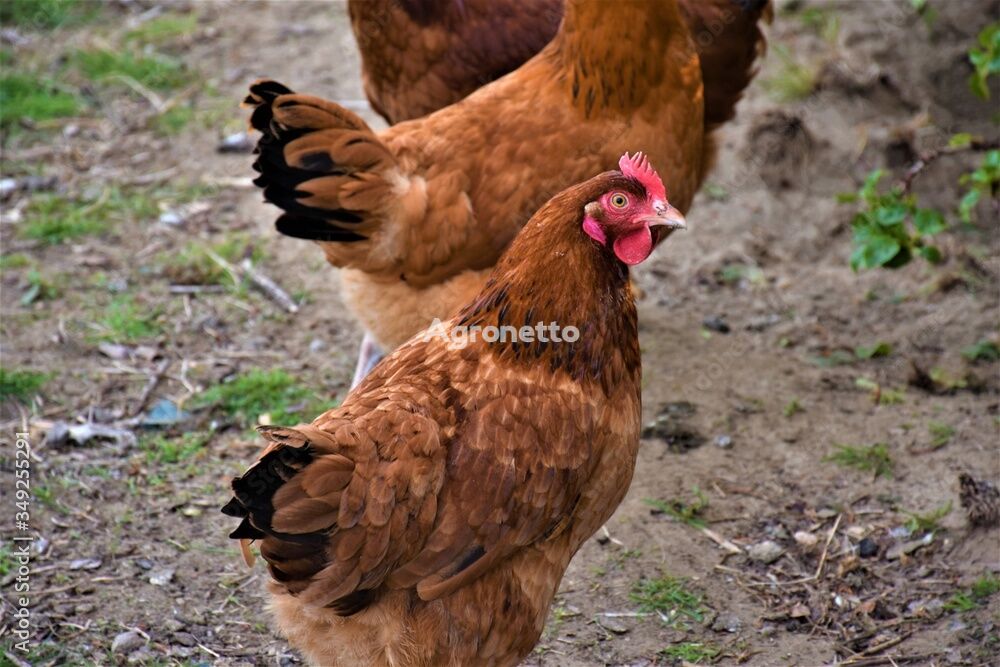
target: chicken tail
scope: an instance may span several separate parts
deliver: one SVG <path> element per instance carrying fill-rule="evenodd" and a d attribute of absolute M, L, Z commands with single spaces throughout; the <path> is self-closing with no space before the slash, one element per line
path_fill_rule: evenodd
<path fill-rule="evenodd" d="M 380 215 L 384 213 L 391 189 L 387 176 L 397 166 L 394 157 L 366 123 L 359 116 L 336 104 L 313 96 L 296 94 L 284 85 L 271 80 L 260 80 L 251 85 L 245 104 L 254 107 L 249 124 L 262 133 L 255 152 L 258 156 L 253 166 L 260 175 L 253 182 L 263 190 L 265 199 L 284 210 L 276 223 L 278 232 L 293 237 L 324 242 L 348 243 L 366 240 L 377 227 Z"/>
<path fill-rule="evenodd" d="M 705 92 L 705 130 L 710 131 L 730 120 L 735 114 L 735 108 L 743 93 L 757 72 L 756 60 L 766 51 L 766 40 L 761 29 L 761 19 L 769 23 L 774 15 L 771 0 L 701 0 L 697 2 L 684 2 L 680 5 L 699 55 Z"/>
<path fill-rule="evenodd" d="M 249 544 L 260 540 L 260 555 L 267 563 L 271 577 L 293 594 L 300 594 L 309 586 L 320 571 L 331 570 L 327 551 L 339 508 L 339 498 L 344 492 L 354 470 L 354 463 L 344 456 L 321 452 L 315 443 L 329 442 L 329 436 L 309 424 L 292 428 L 260 426 L 258 430 L 271 443 L 255 464 L 232 482 L 233 496 L 222 509 L 223 514 L 243 519 L 229 537 L 240 541 L 244 560 L 251 566 L 253 557 Z M 340 595 L 334 590 L 333 601 L 326 605 L 340 615 L 351 615 L 368 605 L 376 593 L 371 589 L 354 590 L 357 580 L 336 580 L 344 589 Z M 312 497 L 307 491 L 320 481 L 327 491 L 324 496 Z"/>

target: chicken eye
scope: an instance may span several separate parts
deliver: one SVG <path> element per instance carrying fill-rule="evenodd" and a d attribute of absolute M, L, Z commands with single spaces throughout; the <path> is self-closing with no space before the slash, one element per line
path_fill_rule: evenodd
<path fill-rule="evenodd" d="M 611 196 L 610 201 L 611 205 L 616 208 L 621 209 L 625 208 L 629 203 L 628 199 L 624 194 L 620 193 L 616 193 Z"/>

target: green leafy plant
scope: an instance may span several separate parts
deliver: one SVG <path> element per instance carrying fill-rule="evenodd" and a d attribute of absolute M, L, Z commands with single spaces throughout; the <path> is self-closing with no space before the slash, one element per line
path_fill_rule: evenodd
<path fill-rule="evenodd" d="M 855 202 L 861 205 L 852 222 L 854 250 L 850 259 L 851 266 L 855 271 L 879 267 L 898 268 L 910 262 L 915 253 L 934 263 L 941 261 L 941 254 L 937 247 L 929 244 L 927 240 L 945 229 L 946 223 L 942 214 L 934 209 L 918 207 L 914 196 L 906 194 L 898 187 L 893 187 L 887 192 L 880 192 L 879 183 L 885 174 L 881 169 L 871 172 L 858 192 L 844 194 L 839 197 L 840 202 Z"/>
<path fill-rule="evenodd" d="M 673 627 L 683 627 L 686 621 L 703 622 L 706 609 L 702 596 L 688 588 L 686 580 L 668 575 L 663 575 L 657 578 L 641 580 L 634 585 L 629 595 L 630 599 L 638 604 L 641 611 L 658 613 L 665 623 Z"/>
<path fill-rule="evenodd" d="M 25 306 L 29 305 L 40 300 L 50 300 L 59 297 L 59 289 L 50 279 L 42 274 L 36 269 L 32 269 L 27 272 L 26 278 L 28 284 L 20 299 L 20 303 Z"/>
<path fill-rule="evenodd" d="M 118 52 L 105 49 L 77 50 L 70 59 L 85 77 L 95 81 L 102 81 L 125 78 L 148 88 L 156 90 L 166 90 L 186 84 L 192 78 L 180 61 L 161 54 L 151 53 L 136 54 L 129 51 Z"/>
<path fill-rule="evenodd" d="M 44 30 L 82 22 L 94 18 L 101 3 L 86 2 L 79 0 L 4 0 L 0 5 L 0 22 L 6 26 L 16 26 L 23 29 Z"/>
<path fill-rule="evenodd" d="M 992 74 L 1000 73 L 1000 23 L 992 23 L 984 28 L 978 35 L 978 45 L 970 49 L 968 57 L 974 68 L 974 72 L 969 79 L 969 86 L 973 93 L 981 98 L 986 99 L 990 97 L 987 81 Z"/>
<path fill-rule="evenodd" d="M 963 348 L 961 353 L 963 357 L 972 362 L 983 361 L 991 361 L 1000 360 L 1000 348 L 993 340 L 981 340 L 974 344 Z"/>
<path fill-rule="evenodd" d="M 870 392 L 873 400 L 876 404 L 883 405 L 893 405 L 905 402 L 905 392 L 901 390 L 882 386 L 882 385 L 866 377 L 860 377 L 855 379 L 855 386 L 859 388 Z"/>
<path fill-rule="evenodd" d="M 960 184 L 968 188 L 959 203 L 958 208 L 959 216 L 963 222 L 970 223 L 972 219 L 974 209 L 984 196 L 995 197 L 1000 186 L 1000 150 L 988 150 L 980 166 L 973 171 L 960 177 Z"/>
<path fill-rule="evenodd" d="M 823 459 L 844 467 L 872 473 L 877 477 L 892 477 L 893 464 L 887 445 L 883 443 L 878 443 L 866 446 L 837 445 L 837 451 Z"/>

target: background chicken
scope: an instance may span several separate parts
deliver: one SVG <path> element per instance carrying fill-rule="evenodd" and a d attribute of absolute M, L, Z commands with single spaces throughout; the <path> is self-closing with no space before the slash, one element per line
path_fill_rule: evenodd
<path fill-rule="evenodd" d="M 607 172 L 561 193 L 539 210 L 503 256 L 479 296 L 444 327 L 527 325 L 553 322 L 581 330 L 576 342 L 474 340 L 462 350 L 441 337 L 415 337 L 380 364 L 340 407 L 296 428 L 261 428 L 270 445 L 258 463 L 233 483 L 235 496 L 223 512 L 245 518 L 231 538 L 261 539 L 261 554 L 271 569 L 274 607 L 282 630 L 314 663 L 328 666 L 513 665 L 530 652 L 540 635 L 554 594 L 572 555 L 611 515 L 629 487 L 639 443 L 641 369 L 636 314 L 626 268 L 647 258 L 658 240 L 685 221 L 665 200 L 663 184 L 644 158 L 623 156 L 620 172 Z"/>
<path fill-rule="evenodd" d="M 348 0 L 349 13 L 362 60 L 362 81 L 371 106 L 390 123 L 420 117 L 456 102 L 483 85 L 511 71 L 543 48 L 555 34 L 562 16 L 563 0 L 536 0 L 527 4 L 510 0 L 402 0 Z M 704 80 L 706 124 L 717 125 L 731 118 L 740 97 L 755 72 L 755 61 L 766 45 L 758 24 L 762 17 L 771 18 L 770 0 L 680 0 L 679 6 L 695 42 Z"/>
<path fill-rule="evenodd" d="M 701 73 L 691 37 L 675 1 L 612 3 L 589 0 L 570 1 L 559 33 L 543 51 L 514 72 L 477 91 L 458 104 L 376 134 L 354 113 L 318 98 L 295 94 L 276 82 L 255 83 L 248 101 L 256 106 L 250 122 L 263 133 L 255 166 L 266 198 L 286 210 L 276 223 L 279 232 L 321 242 L 329 262 L 345 269 L 341 274 L 345 302 L 383 349 L 394 348 L 437 317 L 446 317 L 479 290 L 491 266 L 525 220 L 543 201 L 568 184 L 613 165 L 620 153 L 641 146 L 671 184 L 671 198 L 685 212 L 704 176 L 711 155 L 705 137 Z"/>

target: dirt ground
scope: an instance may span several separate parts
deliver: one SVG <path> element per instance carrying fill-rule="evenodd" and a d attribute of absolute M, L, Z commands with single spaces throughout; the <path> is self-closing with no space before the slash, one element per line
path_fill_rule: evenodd
<path fill-rule="evenodd" d="M 947 210 L 952 227 L 940 239 L 946 262 L 856 273 L 850 269 L 852 205 L 836 202 L 879 166 L 898 180 L 917 156 L 962 131 L 997 140 L 996 105 L 971 96 L 965 54 L 989 16 L 1000 16 L 998 2 L 929 0 L 932 16 L 918 14 L 909 2 L 784 2 L 769 33 L 771 49 L 734 122 L 723 129 L 719 162 L 688 216 L 690 232 L 676 235 L 634 274 L 639 288 L 646 430 L 632 489 L 604 530 L 584 545 L 565 576 L 541 644 L 526 664 L 550 666 L 712 664 L 781 665 L 1000 665 L 999 529 L 972 527 L 959 501 L 959 473 L 1000 480 L 1000 363 L 968 359 L 961 350 L 998 336 L 1000 249 L 997 209 L 984 201 L 970 226 L 956 222 L 959 176 L 974 167 L 981 153 L 950 154 L 932 163 L 913 182 L 921 204 Z M 274 213 L 249 184 L 251 156 L 215 150 L 222 137 L 242 129 L 244 113 L 235 107 L 249 81 L 262 75 L 364 109 L 357 56 L 342 2 L 207 2 L 168 5 L 166 12 L 197 17 L 190 30 L 148 37 L 156 50 L 184 62 L 190 79 L 167 93 L 118 83 L 59 79 L 87 102 L 77 115 L 4 132 L 3 177 L 52 177 L 43 187 L 113 220 L 101 232 L 49 244 L 24 233 L 45 191 L 5 194 L 1 228 L 4 258 L 2 281 L 2 366 L 47 374 L 43 386 L 0 405 L 2 502 L 13 505 L 15 433 L 28 423 L 32 445 L 32 654 L 15 651 L 12 618 L 16 565 L 4 546 L 0 665 L 289 665 L 301 660 L 270 627 L 261 565 L 249 572 L 226 536 L 233 522 L 219 513 L 231 478 L 253 458 L 259 444 L 249 430 L 257 416 L 219 408 L 205 392 L 254 370 L 286 372 L 294 387 L 271 387 L 289 413 L 311 416 L 345 396 L 360 336 L 336 295 L 336 275 L 313 246 L 273 233 Z M 4 33 L 5 68 L 24 68 L 61 78 L 72 50 L 132 44 L 132 31 L 160 15 L 154 2 L 123 2 L 97 7 L 98 17 L 41 31 L 21 27 Z M 248 258 L 303 305 L 294 315 L 254 288 L 238 287 L 198 249 L 225 243 L 232 263 Z M 839 465 L 832 455 L 879 443 L 885 474 Z M 191 110 L 186 122 L 165 130 L 153 108 L 162 102 Z M 78 427 L 87 420 L 126 428 L 123 436 L 85 440 Z M 650 583 L 677 592 L 677 598 L 649 604 Z M 810 83 L 799 95 L 785 90 L 796 76 Z M 181 295 L 171 285 L 195 283 L 201 290 Z M 854 353 L 885 342 L 878 354 Z"/>

